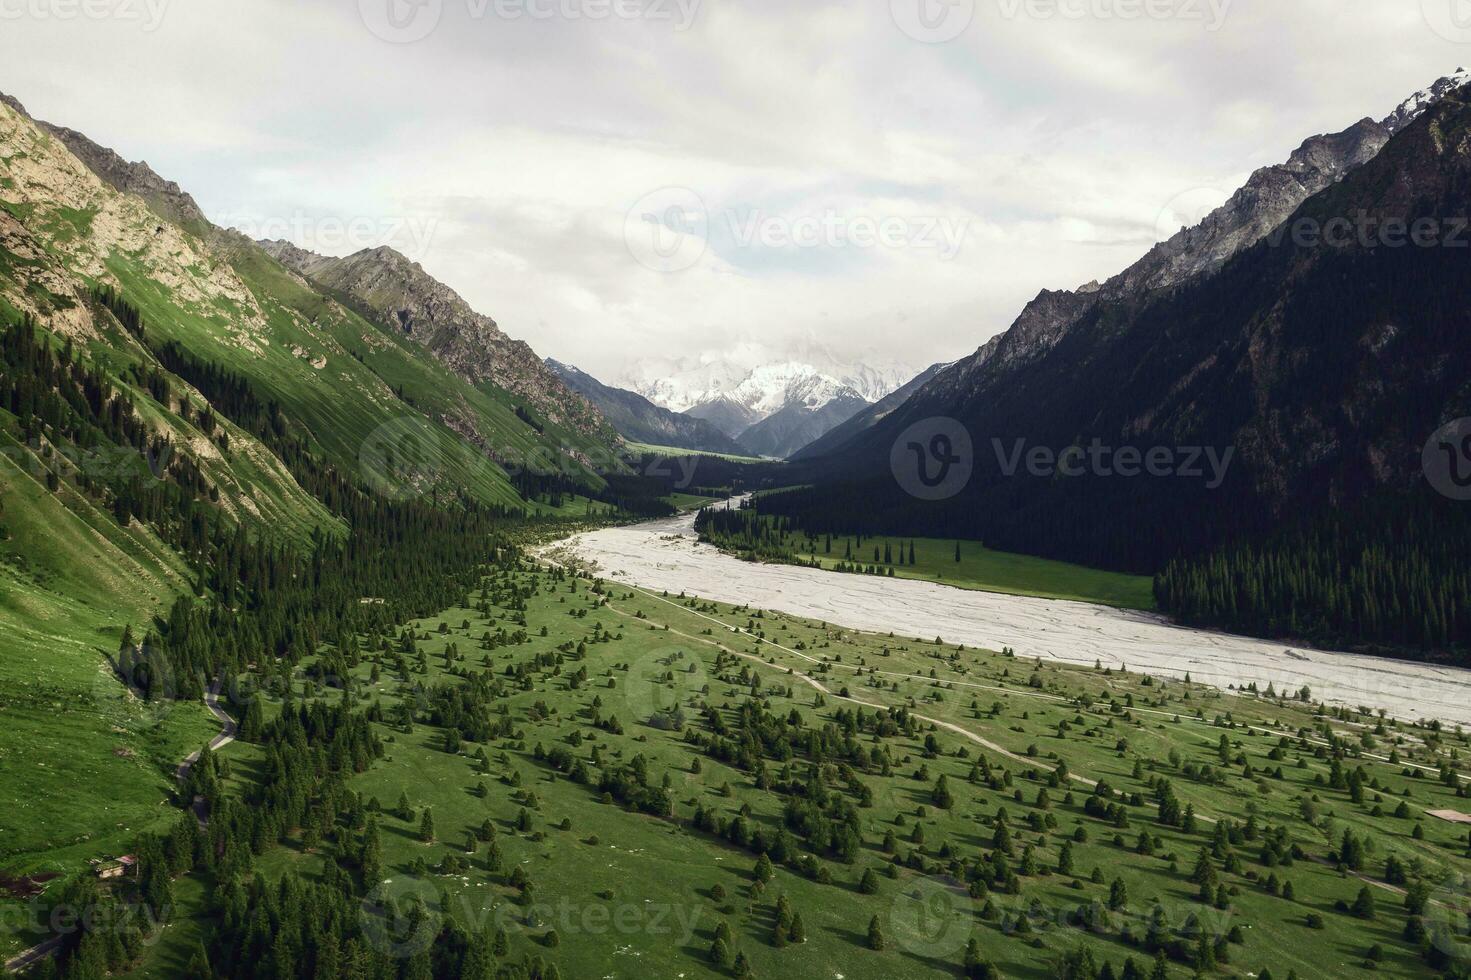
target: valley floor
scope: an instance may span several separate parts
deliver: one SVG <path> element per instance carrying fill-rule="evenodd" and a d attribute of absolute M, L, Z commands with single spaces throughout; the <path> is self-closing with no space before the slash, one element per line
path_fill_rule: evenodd
<path fill-rule="evenodd" d="M 362 905 L 369 919 L 384 905 L 423 899 L 430 918 L 503 933 L 502 963 L 545 957 L 567 978 L 716 978 L 740 975 L 709 960 L 720 929 L 757 975 L 866 980 L 955 976 L 970 942 L 1008 978 L 1052 978 L 1062 958 L 1087 946 L 1097 962 L 1155 966 L 1139 939 L 1151 920 L 1188 950 L 1203 928 L 1230 958 L 1210 975 L 1358 976 L 1370 946 L 1380 946 L 1377 976 L 1420 977 L 1427 967 L 1401 940 L 1403 888 L 1380 878 L 1389 857 L 1435 879 L 1433 912 L 1466 898 L 1448 876 L 1468 869 L 1464 831 L 1423 813 L 1464 803 L 1436 774 L 1425 728 L 1314 716 L 1311 708 L 1111 670 L 1051 664 L 925 640 L 849 631 L 823 622 L 612 583 L 604 587 L 531 566 L 495 582 L 468 605 L 410 624 L 416 654 L 375 653 L 353 671 L 355 699 L 382 707 L 386 756 L 352 781 L 382 825 L 384 880 Z M 845 724 L 842 712 L 904 709 L 918 725 L 913 731 L 850 732 L 852 755 L 828 758 L 827 791 L 855 804 L 860 843 L 851 858 L 775 864 L 767 879 L 750 847 L 693 826 L 700 811 L 768 835 L 797 828 L 792 807 L 817 768 L 802 741 L 786 763 L 758 752 L 760 770 L 691 741 L 713 734 L 707 703 L 732 737 L 744 705 L 755 704 L 812 732 Z M 509 680 L 497 703 L 515 732 L 449 749 L 443 727 L 386 721 L 439 685 L 477 674 Z M 970 893 L 954 869 L 994 847 L 998 813 L 1008 813 L 1017 890 Z M 1219 906 L 1197 901 L 1192 869 L 1211 848 L 1217 822 L 1252 816 L 1255 830 L 1222 852 Z M 296 835 L 260 858 L 261 873 L 318 876 L 332 847 Z M 196 918 L 178 921 L 136 975 L 172 977 L 207 911 L 194 903 Z M 672 813 L 657 816 L 607 794 L 616 772 L 667 792 Z M 1322 747 L 1341 738 L 1371 788 L 1357 802 L 1339 787 Z M 1160 824 L 1151 785 L 1167 776 L 1194 815 L 1190 828 Z M 1325 859 L 1345 832 L 1374 839 L 1362 871 L 1336 869 Z M 1302 854 L 1280 866 L 1258 864 L 1264 828 L 1283 826 Z M 239 789 L 263 773 L 260 748 L 239 742 L 223 750 Z M 1122 792 L 1127 816 L 1104 820 L 1084 804 L 1100 780 Z M 368 932 L 407 958 L 431 935 L 416 927 L 402 933 Z M 802 941 L 775 937 L 781 900 L 803 919 Z M 1366 884 L 1378 901 L 1373 919 L 1349 915 L 1346 906 Z M 308 687 L 302 676 L 296 698 L 336 703 L 341 692 Z M 1069 918 L 1091 904 L 1103 917 L 1090 929 Z M 485 646 L 503 628 L 525 628 L 525 639 Z M 684 717 L 684 732 L 652 724 L 675 711 Z M 1267 882 L 1291 879 L 1295 896 L 1283 899 Z M 936 803 L 938 778 L 946 778 L 954 801 Z M 422 838 L 424 812 L 432 811 L 435 840 Z M 884 934 L 884 950 L 869 948 L 872 923 Z M 1163 976 L 1190 975 L 1178 958 Z M 894 765 L 868 762 L 870 748 Z"/>
<path fill-rule="evenodd" d="M 950 642 L 991 649 L 1012 648 L 1018 655 L 1086 665 L 1097 663 L 1201 681 L 1223 688 L 1249 686 L 1291 693 L 1309 686 L 1313 698 L 1344 705 L 1383 707 L 1396 717 L 1471 725 L 1471 673 L 1461 669 L 1290 646 L 1282 643 L 1179 627 L 1156 615 L 1089 604 L 965 590 L 929 582 L 853 574 L 837 574 L 799 566 L 745 562 L 699 542 L 690 516 L 580 534 L 550 551 L 585 562 L 613 581 L 771 609 L 860 629 L 911 636 L 940 636 Z"/>

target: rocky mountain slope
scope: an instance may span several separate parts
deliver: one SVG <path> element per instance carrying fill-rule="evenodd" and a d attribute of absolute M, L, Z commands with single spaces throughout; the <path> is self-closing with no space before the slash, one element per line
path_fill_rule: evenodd
<path fill-rule="evenodd" d="M 205 236 L 211 225 L 193 198 L 176 183 L 160 176 L 145 162 L 127 161 L 112 149 L 100 145 L 78 131 L 41 121 L 37 124 L 61 142 L 103 181 L 121 193 L 135 195 L 145 201 L 161 217 L 197 235 Z"/>
<path fill-rule="evenodd" d="M 342 258 L 317 255 L 280 240 L 258 243 L 278 261 L 388 329 L 396 331 L 420 345 L 470 383 L 489 382 L 525 400 L 538 413 L 553 422 L 589 436 L 611 438 L 607 423 L 586 399 L 570 391 L 525 342 L 508 337 L 491 318 L 477 312 L 452 289 L 432 277 L 419 265 L 390 247 L 369 248 Z"/>
<path fill-rule="evenodd" d="M 762 419 L 762 415 L 728 395 L 720 394 L 697 404 L 682 413 L 694 418 L 707 421 L 729 438 L 737 438 L 744 432 Z"/>
<path fill-rule="evenodd" d="M 602 384 L 597 379 L 573 366 L 547 358 L 546 364 L 568 388 L 592 403 L 624 438 L 647 444 L 723 454 L 745 455 L 747 450 L 709 421 L 686 414 L 676 413 L 656 405 L 636 393 Z"/>
<path fill-rule="evenodd" d="M 1004 382 L 1009 375 L 1052 348 L 1089 313 L 1101 305 L 1134 300 L 1153 291 L 1169 289 L 1202 274 L 1219 270 L 1229 259 L 1276 228 L 1307 200 L 1375 157 L 1393 135 L 1412 122 L 1439 98 L 1471 78 L 1460 69 L 1412 96 L 1381 121 L 1365 118 L 1339 133 L 1308 138 L 1284 163 L 1258 170 L 1225 203 L 1192 228 L 1185 228 L 1155 247 L 1131 267 L 1102 284 L 1092 283 L 1072 291 L 1043 291 L 1022 312 L 1010 329 L 989 341 L 972 356 L 955 363 L 931 382 L 934 389 L 956 397 Z"/>
<path fill-rule="evenodd" d="M 1456 244 L 1457 217 L 1471 209 L 1471 106 L 1462 87 L 1436 101 L 1412 100 L 1422 111 L 1307 142 L 1288 165 L 1260 173 L 1228 205 L 1101 288 L 1039 295 L 1009 332 L 925 384 L 897 410 L 814 465 L 828 506 L 846 486 L 876 524 L 902 532 L 965 533 L 999 546 L 1148 572 L 1179 550 L 1197 549 L 1375 493 L 1421 486 L 1421 449 L 1442 422 L 1471 413 L 1471 347 L 1465 344 L 1464 249 Z M 1021 470 L 1008 477 L 999 464 L 1018 440 L 1058 452 L 1097 440 L 1106 446 L 1214 448 L 1235 453 L 1225 483 L 1215 489 L 1191 479 L 1110 479 L 1093 471 L 1073 480 Z M 937 416 L 960 420 L 974 439 L 976 473 L 964 493 L 942 503 L 922 503 L 899 490 L 890 471 L 891 449 L 908 426 Z M 1280 231 L 1346 220 L 1369 230 L 1338 248 Z M 1383 244 L 1376 229 L 1428 221 L 1441 237 L 1425 245 Z"/>

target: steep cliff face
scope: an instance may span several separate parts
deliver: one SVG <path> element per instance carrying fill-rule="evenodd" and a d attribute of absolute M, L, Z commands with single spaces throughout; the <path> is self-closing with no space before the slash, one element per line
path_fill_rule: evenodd
<path fill-rule="evenodd" d="M 341 258 L 321 256 L 280 241 L 268 241 L 259 244 L 282 264 L 366 314 L 385 328 L 397 331 L 422 346 L 452 370 L 472 383 L 489 382 L 525 400 L 533 410 L 555 423 L 584 434 L 614 440 L 617 436 L 596 408 L 583 397 L 571 391 L 525 342 L 508 337 L 491 318 L 478 313 L 452 289 L 432 277 L 418 264 L 388 246 L 366 250 Z"/>

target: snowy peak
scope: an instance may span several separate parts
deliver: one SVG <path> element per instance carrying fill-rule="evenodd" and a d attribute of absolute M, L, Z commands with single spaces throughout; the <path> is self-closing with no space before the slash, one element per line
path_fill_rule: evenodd
<path fill-rule="evenodd" d="M 762 366 L 751 372 L 730 394 L 731 398 L 765 418 L 791 405 L 800 404 L 811 410 L 820 409 L 835 399 L 844 397 L 867 401 L 862 394 L 837 379 L 820 373 L 812 365 L 794 362 Z"/>
<path fill-rule="evenodd" d="M 909 381 L 914 374 L 903 365 L 884 363 L 875 358 L 860 364 L 845 365 L 823 352 L 812 358 L 759 360 L 754 351 L 741 349 L 722 354 L 703 355 L 694 361 L 660 365 L 647 369 L 642 378 L 628 379 L 621 386 L 637 392 L 658 405 L 680 413 L 722 402 L 737 405 L 756 419 L 770 416 L 795 402 L 808 402 L 817 409 L 837 398 L 861 400 L 866 403 L 877 401 Z"/>
<path fill-rule="evenodd" d="M 1387 117 L 1381 123 L 1392 135 L 1407 126 L 1434 104 L 1451 92 L 1471 82 L 1471 72 L 1459 67 L 1454 73 L 1438 80 L 1429 87 L 1414 94 L 1404 101 Z"/>

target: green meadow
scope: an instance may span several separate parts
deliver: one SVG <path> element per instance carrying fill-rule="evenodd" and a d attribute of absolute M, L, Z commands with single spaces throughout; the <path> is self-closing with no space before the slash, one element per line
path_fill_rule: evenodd
<path fill-rule="evenodd" d="M 1228 691 L 1109 670 L 1062 667 L 925 639 L 854 633 L 839 626 L 612 585 L 529 564 L 493 572 L 465 604 L 413 623 L 399 636 L 363 637 L 365 657 L 348 671 L 349 701 L 375 715 L 385 755 L 351 783 L 379 824 L 384 868 L 361 912 L 371 924 L 386 904 L 416 901 L 430 920 L 495 931 L 502 963 L 544 958 L 566 977 L 718 977 L 734 975 L 869 978 L 961 976 L 968 953 L 1006 977 L 1072 976 L 1084 959 L 1121 977 L 1130 961 L 1142 976 L 1425 976 L 1427 956 L 1459 961 L 1468 845 L 1464 828 L 1426 816 L 1426 810 L 1467 808 L 1452 762 L 1471 748 L 1465 735 L 1248 691 Z M 497 691 L 485 706 L 503 733 L 478 743 L 455 738 L 431 721 L 434 689 L 465 684 L 482 675 Z M 254 873 L 318 875 L 339 844 L 298 831 L 262 855 Z M 136 975 L 163 976 L 211 911 L 181 898 L 181 914 Z M 239 742 L 222 752 L 235 792 L 262 774 L 258 749 Z M 293 698 L 338 703 L 345 695 L 298 672 Z M 668 801 L 664 813 L 608 789 L 624 778 Z M 791 850 L 764 867 L 750 841 L 785 833 Z M 408 951 L 426 925 L 380 940 Z M 775 743 L 760 739 L 758 717 L 789 732 Z M 1406 940 L 1413 910 L 1432 938 Z M 279 696 L 262 694 L 267 714 L 280 709 Z"/>

